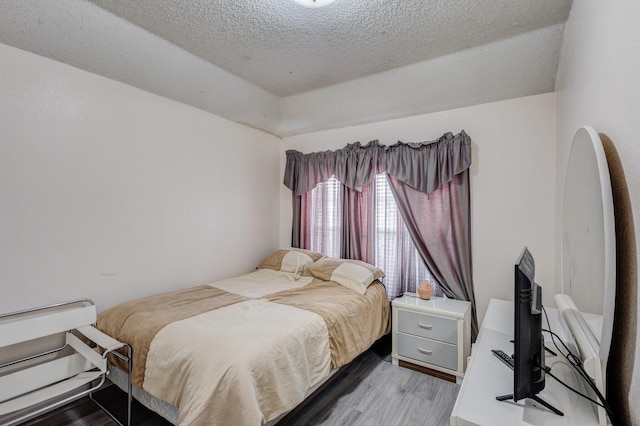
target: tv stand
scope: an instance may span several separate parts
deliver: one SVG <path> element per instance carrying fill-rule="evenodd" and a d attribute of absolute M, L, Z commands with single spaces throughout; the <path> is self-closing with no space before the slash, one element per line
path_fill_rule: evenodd
<path fill-rule="evenodd" d="M 536 425 L 555 426 L 578 425 L 582 426 L 598 425 L 597 406 L 567 389 L 551 377 L 547 376 L 544 389 L 536 395 L 538 400 L 528 398 L 517 402 L 496 400 L 496 395 L 500 395 L 513 388 L 513 371 L 492 353 L 491 349 L 497 349 L 509 354 L 513 352 L 513 326 L 514 304 L 510 301 L 491 299 L 477 339 L 473 346 L 470 359 L 450 420 L 451 426 L 487 425 L 497 426 Z M 556 356 L 546 353 L 545 365 L 551 368 L 555 376 L 579 391 L 587 392 L 586 385 L 562 356 Z M 563 341 L 567 341 L 561 328 L 557 309 L 546 308 L 553 331 L 560 335 Z M 564 416 L 558 415 L 544 404 L 547 403 L 562 412 Z M 547 328 L 546 319 L 542 325 Z M 548 338 L 548 333 L 543 334 Z"/>
<path fill-rule="evenodd" d="M 527 397 L 537 402 L 543 406 L 547 408 L 556 414 L 560 416 L 564 416 L 564 413 L 554 407 L 553 406 L 537 396 L 538 395 L 535 395 Z M 513 393 L 508 395 L 496 396 L 496 400 L 501 401 L 512 400 L 514 397 Z"/>

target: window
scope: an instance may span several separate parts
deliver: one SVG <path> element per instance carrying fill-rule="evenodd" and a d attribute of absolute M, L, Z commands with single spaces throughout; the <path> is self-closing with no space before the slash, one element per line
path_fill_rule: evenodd
<path fill-rule="evenodd" d="M 313 190 L 308 193 L 308 234 L 310 249 L 321 252 L 327 256 L 336 258 L 340 257 L 340 249 L 342 241 L 341 225 L 343 193 L 340 182 L 332 176 L 329 180 L 318 184 Z"/>
<path fill-rule="evenodd" d="M 419 254 L 403 221 L 384 173 L 376 175 L 375 179 L 363 193 L 369 198 L 367 201 L 370 207 L 367 212 L 374 217 L 366 221 L 371 224 L 365 237 L 368 241 L 368 246 L 372 248 L 373 261 L 368 260 L 384 271 L 386 275 L 383 280 L 390 300 L 402 292 L 415 292 L 418 284 L 427 279 L 434 285 L 435 295 L 442 294 Z M 319 184 L 307 194 L 307 216 L 309 243 L 309 248 L 332 257 L 340 257 L 342 238 L 342 229 L 343 189 L 339 181 L 333 177 L 327 181 Z"/>

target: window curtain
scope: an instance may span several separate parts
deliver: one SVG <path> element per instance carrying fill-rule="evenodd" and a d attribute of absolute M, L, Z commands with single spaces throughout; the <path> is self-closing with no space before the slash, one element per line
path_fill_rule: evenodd
<path fill-rule="evenodd" d="M 300 197 L 302 201 L 300 230 L 301 240 L 300 247 L 321 252 L 328 256 L 360 259 L 377 266 L 385 272 L 384 283 L 389 299 L 395 298 L 397 294 L 416 291 L 416 286 L 427 278 L 433 285 L 436 297 L 444 295 L 437 280 L 432 276 L 416 247 L 402 217 L 389 184 L 386 173 L 377 174 L 373 182 L 362 187 L 362 192 L 350 191 L 345 198 L 345 192 L 349 190 L 334 177 L 319 184 L 313 189 Z M 344 203 L 356 207 L 344 214 L 342 207 Z"/>
<path fill-rule="evenodd" d="M 400 211 L 423 260 L 432 271 L 446 295 L 472 303 L 472 335 L 474 340 L 478 330 L 471 267 L 469 182 L 468 169 L 471 163 L 471 138 L 462 130 L 458 135 L 447 133 L 435 141 L 415 143 L 399 143 L 387 147 L 374 140 L 363 147 L 358 141 L 339 150 L 306 154 L 293 150 L 287 151 L 284 184 L 292 190 L 293 212 L 292 246 L 301 247 L 302 197 L 317 185 L 333 176 L 345 186 L 344 204 L 343 243 L 342 257 L 367 261 L 368 247 L 364 246 L 360 237 L 367 229 L 361 214 L 367 207 L 361 194 L 379 173 L 386 172 Z M 440 221 L 438 226 L 427 225 L 433 220 Z"/>
<path fill-rule="evenodd" d="M 374 237 L 375 253 L 374 264 L 382 269 L 385 273 L 384 284 L 391 299 L 397 294 L 417 291 L 416 287 L 424 280 L 428 280 L 434 287 L 434 297 L 441 297 L 443 293 L 438 281 L 433 277 L 417 249 L 403 219 L 390 187 L 386 173 L 377 175 L 375 182 L 375 210 L 373 214 L 375 226 L 371 233 Z"/>
<path fill-rule="evenodd" d="M 389 183 L 400 212 L 415 245 L 422 259 L 435 279 L 441 284 L 441 288 L 446 296 L 454 299 L 474 301 L 471 254 L 469 174 L 468 169 L 454 176 L 452 181 L 445 183 L 442 187 L 430 194 L 420 192 L 388 174 Z M 477 336 L 477 318 L 475 310 L 475 303 L 472 303 L 472 336 Z"/>

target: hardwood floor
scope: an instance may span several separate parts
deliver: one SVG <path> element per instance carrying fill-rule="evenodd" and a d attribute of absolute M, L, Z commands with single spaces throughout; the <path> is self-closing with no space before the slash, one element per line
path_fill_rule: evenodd
<path fill-rule="evenodd" d="M 85 397 L 59 409 L 43 415 L 25 424 L 32 426 L 70 425 L 77 426 L 118 426 L 116 422 L 87 397 Z M 113 385 L 94 393 L 94 398 L 104 406 L 124 424 L 126 417 L 126 393 Z M 134 400 L 132 407 L 132 425 L 139 426 L 173 426 L 168 421 L 138 403 Z"/>
<path fill-rule="evenodd" d="M 294 417 L 284 419 L 282 425 L 350 425 L 357 426 L 380 425 L 449 425 L 449 418 L 459 390 L 459 385 L 406 368 L 393 366 L 388 356 L 382 357 L 370 350 L 362 356 L 324 391 L 315 398 Z"/>
<path fill-rule="evenodd" d="M 298 412 L 294 415 L 286 417 L 278 425 L 351 425 L 355 426 L 398 425 L 449 425 L 449 417 L 459 390 L 459 385 L 406 368 L 393 366 L 390 357 L 390 343 L 385 339 L 354 361 L 352 365 Z M 30 425 L 110 426 L 117 424 L 87 397 L 33 420 Z M 166 421 L 136 403 L 134 410 L 133 425 L 169 425 Z M 102 401 L 124 408 L 124 394 L 116 389 L 102 390 Z"/>

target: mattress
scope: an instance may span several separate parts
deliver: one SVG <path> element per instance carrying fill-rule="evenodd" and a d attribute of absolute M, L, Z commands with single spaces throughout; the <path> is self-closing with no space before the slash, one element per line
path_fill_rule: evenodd
<path fill-rule="evenodd" d="M 177 411 L 177 423 L 187 425 L 235 424 L 262 425 L 276 420 L 300 403 L 312 389 L 328 377 L 332 371 L 350 362 L 389 330 L 389 305 L 385 290 L 380 281 L 374 281 L 363 294 L 336 283 L 286 272 L 262 269 L 252 273 L 206 285 L 143 298 L 118 305 L 103 312 L 98 319 L 97 327 L 117 339 L 133 346 L 134 362 L 132 382 L 138 388 Z"/>

